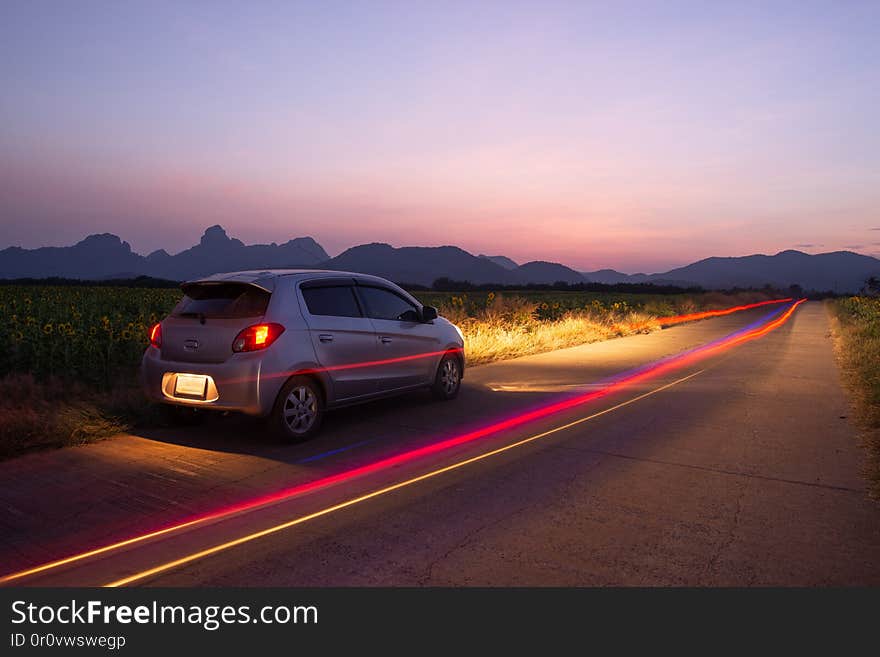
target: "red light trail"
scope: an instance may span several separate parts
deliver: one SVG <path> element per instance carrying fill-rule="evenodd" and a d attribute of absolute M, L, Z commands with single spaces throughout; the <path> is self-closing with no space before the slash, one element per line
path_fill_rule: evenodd
<path fill-rule="evenodd" d="M 659 318 L 656 322 L 663 326 L 668 326 L 680 323 L 727 315 L 737 312 L 774 304 L 784 303 L 793 301 L 792 297 L 783 299 L 765 301 L 718 310 L 713 310 L 681 315 Z"/>
<path fill-rule="evenodd" d="M 158 537 L 199 524 L 228 517 L 243 512 L 290 499 L 324 488 L 416 460 L 565 411 L 610 395 L 619 390 L 694 363 L 748 341 L 761 337 L 783 325 L 805 299 L 801 299 L 767 323 L 732 334 L 727 337 L 648 366 L 612 382 L 597 390 L 575 396 L 537 408 L 465 433 L 318 479 L 247 500 L 158 529 L 1 577 L 0 584 L 12 581 Z M 783 302 L 780 300 L 747 306 L 742 309 Z"/>
<path fill-rule="evenodd" d="M 314 373 L 344 370 L 356 368 L 386 365 L 396 363 L 449 354 L 463 353 L 465 349 L 459 348 L 451 348 L 446 350 L 434 351 L 411 355 L 379 360 L 362 362 L 317 368 L 295 370 L 294 374 L 310 374 Z"/>
<path fill-rule="evenodd" d="M 435 357 L 448 354 L 465 353 L 463 348 L 451 348 L 443 350 L 427 352 L 399 357 L 322 367 L 298 369 L 270 375 L 262 374 L 264 378 L 269 377 L 276 378 L 297 375 L 305 375 L 369 367 L 378 367 L 391 364 Z M 674 316 L 662 317 L 652 321 L 638 324 L 629 324 L 626 328 L 630 330 L 641 330 L 655 324 L 664 327 L 686 322 L 721 316 L 774 304 L 792 302 L 791 298 L 771 300 L 722 309 Z M 228 383 L 245 381 L 251 379 L 224 379 L 222 383 Z"/>

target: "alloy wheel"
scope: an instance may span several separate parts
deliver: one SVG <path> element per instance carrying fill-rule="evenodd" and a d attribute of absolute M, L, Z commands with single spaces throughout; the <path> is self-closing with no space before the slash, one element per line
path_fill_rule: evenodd
<path fill-rule="evenodd" d="M 451 395 L 456 389 L 459 384 L 459 373 L 458 366 L 454 359 L 448 359 L 443 364 L 440 375 L 440 379 L 443 390 L 447 395 Z"/>
<path fill-rule="evenodd" d="M 314 392 L 307 386 L 298 386 L 291 390 L 284 403 L 283 412 L 283 419 L 288 429 L 294 434 L 302 434 L 307 432 L 315 422 L 318 415 L 318 399 Z"/>

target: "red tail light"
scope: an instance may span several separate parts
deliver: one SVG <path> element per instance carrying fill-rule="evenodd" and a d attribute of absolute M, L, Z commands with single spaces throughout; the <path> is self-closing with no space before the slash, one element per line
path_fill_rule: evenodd
<path fill-rule="evenodd" d="M 157 322 L 152 328 L 150 332 L 150 344 L 157 348 L 161 347 L 162 338 L 161 329 L 161 324 Z"/>
<path fill-rule="evenodd" d="M 249 352 L 264 349 L 268 347 L 283 333 L 285 329 L 282 325 L 275 323 L 259 324 L 248 327 L 242 330 L 236 337 L 232 344 L 232 348 L 233 352 Z"/>

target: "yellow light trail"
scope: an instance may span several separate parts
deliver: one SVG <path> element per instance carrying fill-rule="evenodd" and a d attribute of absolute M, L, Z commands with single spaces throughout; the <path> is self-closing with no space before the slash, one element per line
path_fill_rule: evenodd
<path fill-rule="evenodd" d="M 700 370 L 691 374 L 603 410 L 490 451 L 356 497 L 323 509 L 223 543 L 210 547 L 114 581 L 104 585 L 106 587 L 121 587 L 150 577 L 172 569 L 278 532 L 403 488 L 528 444 L 607 414 L 656 394 L 702 374 L 706 370 Z"/>
<path fill-rule="evenodd" d="M 219 520 L 239 512 L 252 510 L 244 508 L 213 513 L 174 525 L 36 566 L 0 577 L 0 584 L 4 584 L 143 542 L 213 520 Z M 283 529 L 408 485 L 524 444 L 589 420 L 627 405 L 688 379 L 689 376 L 600 412 L 587 417 L 498 449 L 468 460 L 369 494 L 289 522 L 278 528 L 270 528 L 272 531 L 258 533 L 254 538 Z M 785 323 L 804 299 L 795 303 L 780 316 L 759 329 L 750 331 L 721 345 L 715 345 L 707 348 L 706 355 L 764 335 Z M 237 545 L 243 540 L 232 542 L 223 549 Z M 205 556 L 219 550 L 211 549 Z"/>

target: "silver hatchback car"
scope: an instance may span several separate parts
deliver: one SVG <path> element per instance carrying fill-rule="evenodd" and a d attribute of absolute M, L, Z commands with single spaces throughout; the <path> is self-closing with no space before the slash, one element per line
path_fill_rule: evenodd
<path fill-rule="evenodd" d="M 193 414 L 193 409 L 236 411 L 268 418 L 273 429 L 287 439 L 303 440 L 318 432 L 325 410 L 426 387 L 442 400 L 456 397 L 465 366 L 463 336 L 458 328 L 396 285 L 378 277 L 337 271 L 271 270 L 219 274 L 182 284 L 184 296 L 168 317 L 153 327 L 142 362 L 142 379 L 147 396 Z"/>

